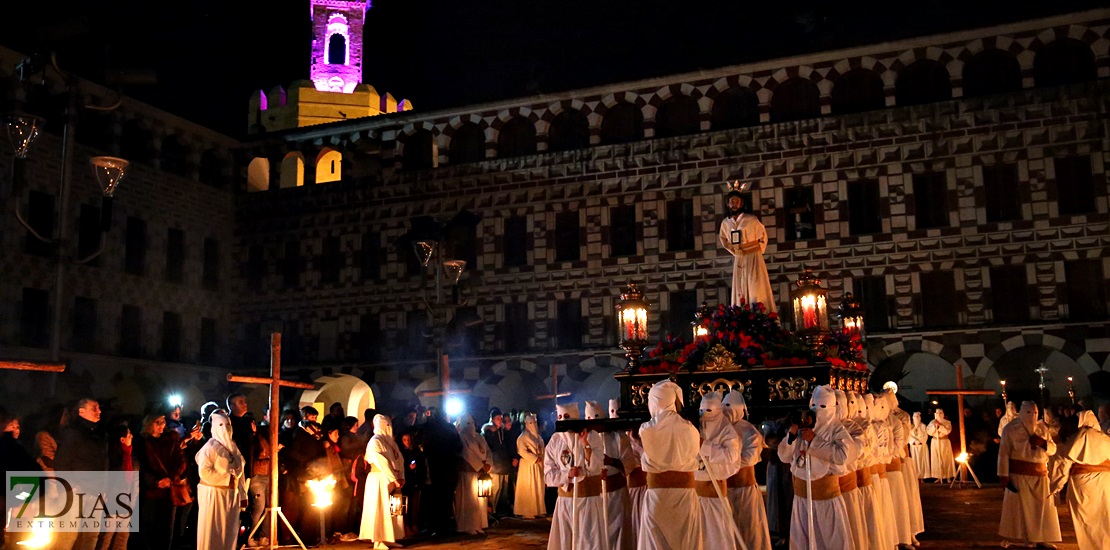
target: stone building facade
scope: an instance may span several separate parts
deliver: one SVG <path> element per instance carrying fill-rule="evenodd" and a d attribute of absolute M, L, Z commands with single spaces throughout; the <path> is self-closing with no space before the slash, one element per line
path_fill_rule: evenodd
<path fill-rule="evenodd" d="M 749 206 L 762 217 L 771 237 L 766 256 L 780 310 L 789 310 L 788 291 L 802 270 L 811 269 L 826 283 L 833 306 L 850 290 L 862 298 L 867 311 L 869 358 L 878 380 L 900 379 L 908 399 L 925 400 L 924 389 L 955 385 L 955 365 L 963 366 L 967 386 L 993 388 L 1009 378 L 1012 395 L 1036 392 L 1035 366 L 1046 363 L 1048 390 L 1060 399 L 1070 376 L 1080 397 L 1105 386 L 1110 337 L 1107 312 L 1110 230 L 1106 162 L 1110 100 L 1110 9 L 1043 19 L 442 111 L 408 112 L 302 128 L 262 138 L 242 151 L 250 191 L 237 201 L 235 324 L 242 326 L 242 361 L 262 367 L 266 332 L 284 331 L 288 362 L 309 378 L 347 373 L 367 379 L 386 408 L 415 402 L 415 390 L 437 387 L 424 299 L 432 280 L 413 260 L 410 240 L 427 223 L 446 223 L 449 255 L 467 260 L 459 319 L 447 327 L 452 381 L 469 387 L 475 406 L 535 407 L 534 396 L 551 392 L 553 371 L 577 400 L 609 397 L 617 391 L 611 375 L 623 366 L 614 336 L 613 308 L 619 289 L 635 281 L 647 292 L 655 335 L 687 329 L 697 304 L 726 300 L 730 258 L 717 244 L 725 181 L 753 182 Z M 310 158 L 339 160 L 343 178 L 321 184 Z"/>
<path fill-rule="evenodd" d="M 68 89 L 54 69 L 32 75 L 22 85 L 13 70 L 25 57 L 17 52 L 0 48 L 1 112 L 14 109 L 44 116 L 47 125 L 24 160 L 15 159 L 8 145 L 0 150 L 0 360 L 50 360 L 54 305 L 61 300 L 59 359 L 69 364 L 64 375 L 1 370 L 0 401 L 7 410 L 20 414 L 36 413 L 48 402 L 92 395 L 102 400 L 106 413 L 137 413 L 165 398 L 164 391 L 180 392 L 197 406 L 222 388 L 223 371 L 211 367 L 229 365 L 236 332 L 230 323 L 234 230 L 233 157 L 238 141 L 86 81 L 78 80 Z M 88 162 L 99 154 L 123 157 L 131 163 L 115 195 L 111 227 L 103 236 L 103 252 L 91 262 L 76 264 L 100 248 L 101 191 Z M 105 107 L 109 110 L 79 108 L 71 181 L 67 207 L 61 212 L 62 133 L 64 109 L 69 92 L 78 94 L 80 105 Z M 55 284 L 56 255 L 54 246 L 36 241 L 18 222 L 17 212 L 46 239 L 63 239 L 61 257 L 66 266 L 61 290 Z M 65 217 L 66 234 L 58 232 Z"/>

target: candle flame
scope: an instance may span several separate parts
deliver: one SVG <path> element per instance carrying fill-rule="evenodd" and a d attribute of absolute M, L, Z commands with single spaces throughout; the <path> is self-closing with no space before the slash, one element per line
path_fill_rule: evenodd
<path fill-rule="evenodd" d="M 32 525 L 32 536 L 28 539 L 23 541 L 19 541 L 15 544 L 24 548 L 32 549 L 47 548 L 51 543 L 51 537 L 48 528 L 44 526 Z"/>
<path fill-rule="evenodd" d="M 961 452 L 956 458 L 956 462 L 963 464 L 967 464 L 969 459 L 969 455 L 965 452 Z"/>

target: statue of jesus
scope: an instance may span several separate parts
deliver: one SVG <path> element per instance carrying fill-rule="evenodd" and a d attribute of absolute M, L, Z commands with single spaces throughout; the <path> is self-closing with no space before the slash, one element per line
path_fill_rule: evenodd
<path fill-rule="evenodd" d="M 767 243 L 767 231 L 757 216 L 743 212 L 744 201 L 742 193 L 734 187 L 727 195 L 729 212 L 721 224 L 719 234 L 719 244 L 734 256 L 732 274 L 732 305 L 738 305 L 743 299 L 754 308 L 756 303 L 762 303 L 770 313 L 777 309 L 763 256 Z"/>

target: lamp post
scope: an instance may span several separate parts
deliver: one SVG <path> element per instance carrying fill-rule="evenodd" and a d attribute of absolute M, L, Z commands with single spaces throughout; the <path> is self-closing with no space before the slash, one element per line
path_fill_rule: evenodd
<path fill-rule="evenodd" d="M 53 245 L 55 260 L 54 308 L 51 321 L 50 360 L 57 363 L 60 355 L 63 297 L 68 263 L 85 263 L 99 256 L 103 249 L 103 235 L 111 226 L 111 200 L 125 174 L 128 162 L 120 158 L 103 156 L 90 158 L 94 173 L 103 191 L 99 244 L 96 252 L 86 258 L 73 258 L 70 253 L 69 216 L 70 195 L 75 151 L 75 136 L 78 110 L 82 108 L 107 111 L 116 109 L 121 102 L 106 106 L 81 103 L 79 99 L 80 81 L 77 77 L 61 71 L 52 55 L 47 63 L 43 58 L 32 58 L 21 63 L 19 73 L 20 83 L 45 84 L 47 67 L 51 67 L 57 72 L 64 84 L 67 97 L 62 138 L 62 161 L 58 192 L 59 202 L 57 220 L 58 229 L 56 238 L 48 239 L 36 232 L 16 208 L 16 218 L 34 238 Z M 43 118 L 17 112 L 8 116 L 8 134 L 17 158 L 24 160 L 43 126 Z"/>
<path fill-rule="evenodd" d="M 625 350 L 629 363 L 627 372 L 635 372 L 638 367 L 643 350 L 648 345 L 648 303 L 643 297 L 643 293 L 636 287 L 635 283 L 631 283 L 621 295 L 616 307 L 616 313 L 620 340 L 619 346 Z"/>
<path fill-rule="evenodd" d="M 796 287 L 790 292 L 793 304 L 795 332 L 800 336 L 813 348 L 818 348 L 826 341 L 829 335 L 829 324 L 827 308 L 827 289 L 821 288 L 821 282 L 808 268 L 796 282 Z"/>

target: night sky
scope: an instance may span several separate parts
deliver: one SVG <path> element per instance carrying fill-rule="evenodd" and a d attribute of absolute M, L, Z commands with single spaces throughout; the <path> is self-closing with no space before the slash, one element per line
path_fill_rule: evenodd
<path fill-rule="evenodd" d="M 485 0 L 374 0 L 365 31 L 364 80 L 382 93 L 409 100 L 421 111 L 716 67 L 753 60 L 1005 22 L 1097 7 L 1104 3 L 1090 0 L 1058 0 L 1051 2 L 1020 2 L 993 0 L 922 0 L 915 3 L 829 0 L 747 1 Z M 23 52 L 56 51 L 62 67 L 103 84 L 113 70 L 154 70 L 158 78 L 157 85 L 127 86 L 123 92 L 181 116 L 239 138 L 245 134 L 245 113 L 249 92 L 307 77 L 311 35 L 308 0 L 181 0 L 177 2 L 87 0 L 83 2 L 8 1 L 0 12 L 0 43 Z"/>

